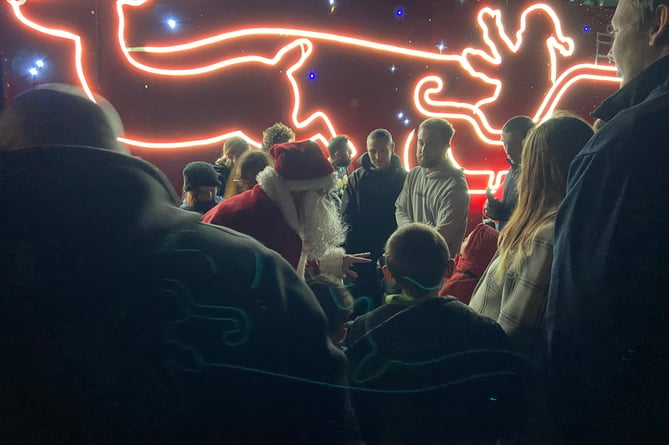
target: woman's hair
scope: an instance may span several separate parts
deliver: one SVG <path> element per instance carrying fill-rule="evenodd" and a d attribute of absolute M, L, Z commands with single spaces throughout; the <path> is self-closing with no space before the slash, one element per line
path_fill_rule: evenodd
<path fill-rule="evenodd" d="M 224 144 L 221 155 L 215 162 L 216 165 L 222 165 L 232 168 L 232 163 L 229 157 L 230 154 L 234 154 L 240 156 L 241 154 L 251 150 L 250 145 L 247 140 L 241 137 L 237 136 L 233 136 L 227 140 Z"/>
<path fill-rule="evenodd" d="M 569 165 L 593 134 L 593 130 L 587 122 L 572 114 L 564 112 L 558 112 L 530 132 L 524 143 L 521 162 L 522 167 L 518 187 L 518 204 L 509 221 L 500 234 L 498 245 L 499 249 L 500 263 L 496 276 L 497 281 L 503 281 L 506 274 L 518 270 L 522 262 L 531 252 L 533 238 L 539 228 L 551 220 L 565 196 Z"/>
<path fill-rule="evenodd" d="M 260 151 L 248 151 L 239 158 L 235 164 L 228 179 L 225 190 L 224 198 L 228 198 L 236 195 L 241 192 L 241 188 L 238 183 L 245 180 L 248 181 L 254 180 L 258 173 L 268 166 L 274 166 L 274 161 L 268 153 Z"/>

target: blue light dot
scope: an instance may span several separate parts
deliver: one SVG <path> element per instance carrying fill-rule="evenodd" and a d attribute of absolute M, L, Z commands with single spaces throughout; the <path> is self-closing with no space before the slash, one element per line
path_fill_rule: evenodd
<path fill-rule="evenodd" d="M 317 76 L 316 72 L 312 71 L 308 73 L 308 79 L 314 81 L 312 80 L 316 80 Z"/>
<path fill-rule="evenodd" d="M 401 8 L 397 8 L 395 14 L 399 17 L 401 17 L 404 13 L 403 9 Z"/>
<path fill-rule="evenodd" d="M 177 24 L 176 20 L 174 19 L 168 19 L 167 21 L 167 25 L 168 25 L 170 29 L 175 29 Z"/>
<path fill-rule="evenodd" d="M 329 0 L 329 3 L 332 7 L 335 3 L 335 0 Z"/>
<path fill-rule="evenodd" d="M 29 69 L 29 73 L 33 76 L 35 76 L 39 73 L 38 72 L 37 68 L 33 68 L 35 67 Z"/>
<path fill-rule="evenodd" d="M 405 126 L 406 125 L 409 125 L 410 121 L 407 117 L 404 121 Z"/>
<path fill-rule="evenodd" d="M 402 119 L 404 117 L 404 113 L 403 112 L 399 112 L 397 115 L 398 119 Z"/>
<path fill-rule="evenodd" d="M 35 62 L 35 65 L 40 68 L 44 67 L 44 63 L 43 60 L 40 59 Z"/>
<path fill-rule="evenodd" d="M 584 32 L 589 32 L 591 29 L 592 28 L 588 25 L 585 25 L 583 29 Z"/>

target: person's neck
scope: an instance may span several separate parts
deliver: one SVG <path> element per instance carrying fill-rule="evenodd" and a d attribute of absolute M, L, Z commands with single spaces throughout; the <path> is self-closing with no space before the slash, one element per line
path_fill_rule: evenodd
<path fill-rule="evenodd" d="M 449 163 L 451 162 L 446 158 L 436 166 L 432 168 L 426 168 L 426 172 L 429 174 L 430 173 L 441 171 L 453 166 Z"/>

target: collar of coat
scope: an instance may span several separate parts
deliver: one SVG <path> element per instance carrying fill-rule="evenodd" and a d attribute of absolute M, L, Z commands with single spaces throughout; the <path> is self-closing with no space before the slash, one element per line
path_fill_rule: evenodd
<path fill-rule="evenodd" d="M 643 102 L 657 87 L 665 83 L 669 80 L 669 56 L 665 56 L 654 63 L 618 91 L 608 98 L 596 109 L 590 115 L 608 122 L 619 112 Z"/>

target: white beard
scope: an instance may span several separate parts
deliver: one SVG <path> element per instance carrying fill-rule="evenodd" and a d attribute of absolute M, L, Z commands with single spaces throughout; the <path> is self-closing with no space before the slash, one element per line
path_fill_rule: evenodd
<path fill-rule="evenodd" d="M 316 191 L 296 192 L 296 204 L 300 229 L 300 235 L 303 241 L 304 254 L 310 259 L 320 260 L 329 249 L 340 247 L 345 242 L 347 229 L 340 217 L 339 212 L 334 202 L 328 197 Z"/>

